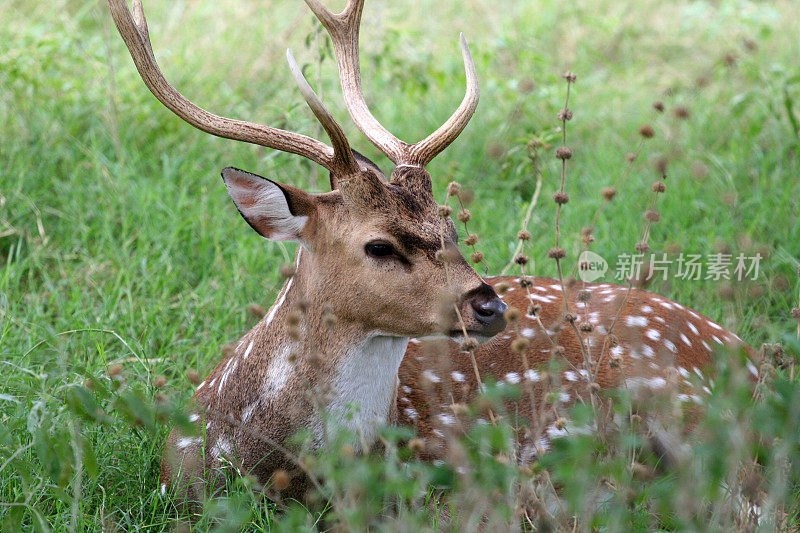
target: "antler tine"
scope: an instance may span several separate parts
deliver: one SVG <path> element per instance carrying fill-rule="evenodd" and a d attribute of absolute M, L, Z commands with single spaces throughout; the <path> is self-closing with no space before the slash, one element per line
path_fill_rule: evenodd
<path fill-rule="evenodd" d="M 411 147 L 411 160 L 424 167 L 443 150 L 457 138 L 466 126 L 476 110 L 479 99 L 479 86 L 476 69 L 466 39 L 461 32 L 460 41 L 466 76 L 466 90 L 464 98 L 458 108 L 444 124 L 426 138 Z"/>
<path fill-rule="evenodd" d="M 408 146 L 394 136 L 378 122 L 369 109 L 364 98 L 361 80 L 358 43 L 359 39 L 359 29 L 364 0 L 349 0 L 347 5 L 341 13 L 335 14 L 325 8 L 319 0 L 305 0 L 306 3 L 327 30 L 333 41 L 344 99 L 347 109 L 358 128 L 368 137 L 371 142 L 396 164 L 403 162 Z"/>
<path fill-rule="evenodd" d="M 343 94 L 348 111 L 359 129 L 386 155 L 396 164 L 409 164 L 419 166 L 424 166 L 456 139 L 463 130 L 475 111 L 479 97 L 479 87 L 475 67 L 466 40 L 462 34 L 460 38 L 466 73 L 466 94 L 459 107 L 443 125 L 420 142 L 410 145 L 398 139 L 377 121 L 370 111 L 364 98 L 359 65 L 359 29 L 364 0 L 349 0 L 345 9 L 337 15 L 325 8 L 319 0 L 304 0 L 326 29 L 332 38 L 337 59 Z"/>
<path fill-rule="evenodd" d="M 222 117 L 204 110 L 187 99 L 168 82 L 161 71 L 154 56 L 141 0 L 133 0 L 133 16 L 129 10 L 125 0 L 107 0 L 114 21 L 129 51 L 139 73 L 146 85 L 158 100 L 179 117 L 196 128 L 216 136 L 255 144 L 303 156 L 321 165 L 337 176 L 351 173 L 353 158 L 348 146 L 345 151 L 341 142 L 343 137 L 340 129 L 332 138 L 337 150 L 333 149 L 326 144 L 304 135 L 264 125 Z M 322 124 L 330 134 L 333 130 L 330 121 Z"/>
<path fill-rule="evenodd" d="M 330 113 L 307 81 L 289 49 L 287 49 L 286 55 L 290 70 L 301 93 L 312 111 L 327 133 L 333 145 L 335 159 L 341 164 L 344 175 L 355 175 L 359 170 L 359 166 L 355 159 L 345 134 L 338 123 Z M 332 173 L 332 180 L 331 187 L 336 189 L 335 177 Z"/>

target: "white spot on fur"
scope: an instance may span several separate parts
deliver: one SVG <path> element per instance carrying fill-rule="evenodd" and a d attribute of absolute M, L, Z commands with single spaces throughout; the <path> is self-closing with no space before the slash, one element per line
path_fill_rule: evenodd
<path fill-rule="evenodd" d="M 432 383 L 437 383 L 441 382 L 441 378 L 429 370 L 426 370 L 422 372 L 422 378 Z"/>
<path fill-rule="evenodd" d="M 251 417 L 253 412 L 257 406 L 258 401 L 256 401 L 244 409 L 243 409 L 241 418 L 243 422 L 248 422 Z"/>
<path fill-rule="evenodd" d="M 414 408 L 410 407 L 404 409 L 404 413 L 408 418 L 413 420 L 418 418 L 419 417 L 418 413 Z"/>
<path fill-rule="evenodd" d="M 273 355 L 268 364 L 261 387 L 261 394 L 266 398 L 270 398 L 279 393 L 285 386 L 294 372 L 294 366 L 289 362 L 288 357 L 291 350 L 289 346 L 283 346 Z"/>
<path fill-rule="evenodd" d="M 243 360 L 246 360 L 250 353 L 251 353 L 254 343 L 252 340 L 248 345 L 242 357 L 243 357 Z"/>
<path fill-rule="evenodd" d="M 466 376 L 462 373 L 457 371 L 451 372 L 451 376 L 453 380 L 459 382 L 463 382 L 466 380 Z"/>
<path fill-rule="evenodd" d="M 648 323 L 647 317 L 642 316 L 626 316 L 626 325 L 631 326 L 646 327 Z"/>
<path fill-rule="evenodd" d="M 675 344 L 670 340 L 666 339 L 665 338 L 663 342 L 667 349 L 672 352 L 675 353 L 677 352 L 677 348 Z"/>
<path fill-rule="evenodd" d="M 651 313 L 653 312 L 653 308 L 651 306 L 647 305 L 644 305 L 641 307 L 641 311 L 645 313 Z"/>
<path fill-rule="evenodd" d="M 535 334 L 534 330 L 530 328 L 526 328 L 522 330 L 521 335 L 524 337 L 529 338 L 533 338 Z"/>
<path fill-rule="evenodd" d="M 199 420 L 199 415 L 194 413 L 192 414 L 190 414 L 189 419 L 190 422 L 195 422 Z"/>
<path fill-rule="evenodd" d="M 680 337 L 683 342 L 689 347 L 693 346 L 692 345 L 692 344 L 688 338 L 684 333 L 680 333 Z"/>
<path fill-rule="evenodd" d="M 516 384 L 520 382 L 520 377 L 518 373 L 514 372 L 510 372 L 505 375 L 505 381 L 511 384 Z"/>
<path fill-rule="evenodd" d="M 646 336 L 650 339 L 654 341 L 658 341 L 661 337 L 661 333 L 657 330 L 653 329 L 648 329 L 645 333 Z"/>
<path fill-rule="evenodd" d="M 182 437 L 177 442 L 177 447 L 180 449 L 184 449 L 192 445 L 201 443 L 201 438 L 197 437 Z"/>
<path fill-rule="evenodd" d="M 689 328 L 695 335 L 699 335 L 699 331 L 695 325 L 691 322 L 687 322 L 687 324 Z"/>
<path fill-rule="evenodd" d="M 524 374 L 525 378 L 530 381 L 533 382 L 537 382 L 541 379 L 541 375 L 536 371 L 532 369 L 528 369 Z"/>

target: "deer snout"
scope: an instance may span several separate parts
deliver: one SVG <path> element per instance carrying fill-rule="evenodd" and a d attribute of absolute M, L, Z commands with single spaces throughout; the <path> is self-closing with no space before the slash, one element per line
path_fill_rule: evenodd
<path fill-rule="evenodd" d="M 489 337 L 494 336 L 506 327 L 506 322 L 504 314 L 508 307 L 498 296 L 492 287 L 484 282 L 480 287 L 470 292 L 467 296 L 474 320 L 481 329 L 476 332 Z"/>

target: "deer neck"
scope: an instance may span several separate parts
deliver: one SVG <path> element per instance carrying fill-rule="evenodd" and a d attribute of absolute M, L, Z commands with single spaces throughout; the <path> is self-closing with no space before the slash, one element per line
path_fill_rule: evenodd
<path fill-rule="evenodd" d="M 303 404 L 305 412 L 295 418 L 298 429 L 309 428 L 314 432 L 314 445 L 323 446 L 332 427 L 342 428 L 358 435 L 360 444 L 372 443 L 378 426 L 393 422 L 398 369 L 407 348 L 409 339 L 371 330 L 358 322 L 340 317 L 331 325 L 326 314 L 324 302 L 314 281 L 312 259 L 300 247 L 297 257 L 294 276 L 288 280 L 268 314 L 240 343 L 240 351 L 246 350 L 250 342 L 261 344 L 255 357 L 264 358 L 257 367 L 262 369 L 261 387 L 272 410 L 278 411 Z"/>

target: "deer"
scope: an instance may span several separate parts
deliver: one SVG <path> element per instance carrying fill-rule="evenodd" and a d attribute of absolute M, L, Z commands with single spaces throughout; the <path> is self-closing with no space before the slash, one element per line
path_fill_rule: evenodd
<path fill-rule="evenodd" d="M 215 115 L 195 105 L 169 84 L 156 62 L 141 0 L 134 0 L 130 11 L 125 0 L 107 0 L 112 16 L 144 83 L 162 104 L 192 126 L 213 135 L 303 156 L 330 172 L 330 192 L 314 193 L 229 166 L 220 172 L 227 192 L 243 218 L 262 238 L 298 242 L 294 264 L 275 302 L 262 319 L 237 341 L 197 387 L 190 401 L 189 420 L 198 430 L 191 434 L 174 427 L 167 440 L 161 464 L 160 491 L 175 490 L 183 499 L 199 501 L 220 485 L 219 466 L 229 463 L 267 487 L 279 471 L 290 478 L 277 485 L 285 497 L 302 497 L 312 481 L 291 457 L 292 435 L 307 430 L 314 449 L 324 449 L 330 427 L 342 427 L 356 435 L 358 451 L 368 451 L 376 442 L 378 428 L 389 423 L 413 427 L 432 460 L 462 422 L 453 406 L 470 402 L 481 392 L 485 379 L 529 386 L 534 402 L 520 400 L 515 408 L 524 416 L 537 416 L 545 379 L 544 367 L 556 357 L 565 363 L 559 378 L 567 387 L 560 398 L 565 404 L 581 400 L 580 383 L 590 390 L 634 386 L 653 391 L 706 379 L 715 351 L 724 346 L 748 346 L 726 327 L 672 300 L 641 289 L 601 282 L 566 285 L 555 279 L 526 276 L 483 277 L 460 255 L 456 227 L 434 198 L 432 177 L 425 167 L 461 134 L 478 106 L 479 82 L 466 38 L 459 36 L 467 80 L 464 99 L 445 123 L 421 141 L 410 144 L 395 137 L 372 115 L 363 93 L 359 64 L 359 31 L 364 0 L 349 0 L 342 13 L 332 13 L 318 0 L 304 0 L 332 38 L 344 102 L 354 124 L 394 165 L 388 178 L 375 163 L 350 147 L 346 134 L 305 79 L 290 51 L 286 50 L 289 67 L 300 92 L 330 140 L 328 144 L 294 132 Z M 554 423 L 526 447 L 529 457 L 539 453 L 564 430 Z M 444 342 L 445 356 L 432 357 L 425 345 Z M 688 403 L 703 401 L 696 393 L 675 393 Z"/>

